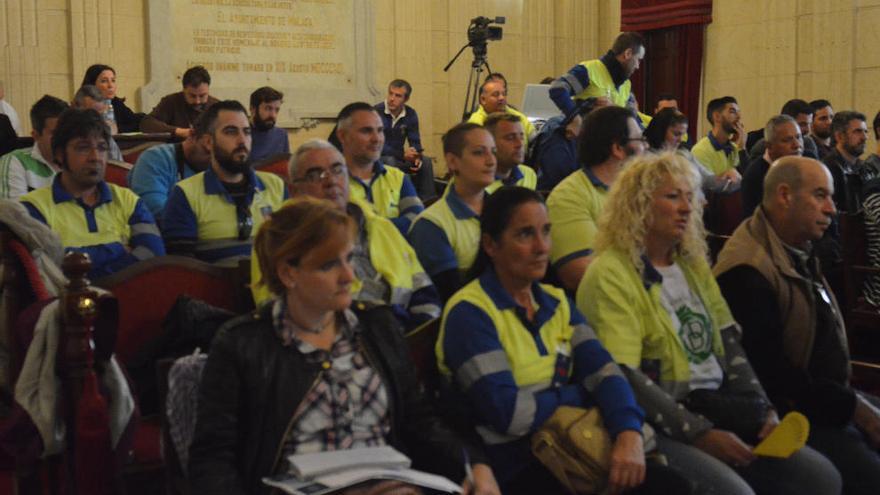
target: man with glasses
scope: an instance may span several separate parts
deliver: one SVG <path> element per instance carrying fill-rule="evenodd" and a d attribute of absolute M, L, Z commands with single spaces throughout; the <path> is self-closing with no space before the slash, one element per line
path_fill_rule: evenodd
<path fill-rule="evenodd" d="M 211 165 L 208 169 L 177 183 L 170 195 L 163 212 L 162 233 L 169 253 L 193 256 L 210 263 L 233 265 L 250 255 L 252 238 L 265 218 L 278 208 L 287 196 L 283 180 L 276 175 L 254 171 L 248 162 L 251 146 L 251 128 L 245 108 L 238 101 L 226 100 L 211 106 L 204 115 L 207 131 L 206 144 L 212 151 Z"/>
<path fill-rule="evenodd" d="M 547 201 L 548 210 L 552 227 L 551 231 L 552 245 L 550 253 L 551 265 L 563 287 L 574 293 L 589 263 L 597 230 L 597 220 L 602 210 L 607 193 L 627 158 L 644 152 L 647 145 L 633 111 L 625 107 L 607 106 L 595 110 L 588 114 L 581 129 L 578 145 L 578 155 L 581 161 L 582 168 L 568 176 L 553 189 Z"/>
<path fill-rule="evenodd" d="M 110 136 L 109 130 L 101 116 L 92 109 L 72 109 L 60 114 L 51 142 L 52 155 L 61 168 L 49 186 L 35 190 L 19 198 L 31 215 L 46 224 L 58 234 L 66 251 L 76 251 L 88 254 L 92 263 L 89 278 L 100 278 L 142 260 L 166 254 L 153 217 L 142 201 L 131 190 L 104 182 Z"/>
<path fill-rule="evenodd" d="M 329 142 L 317 138 L 306 142 L 295 151 L 290 163 L 291 192 L 294 197 L 304 195 L 330 201 L 345 211 L 355 220 L 358 230 L 352 261 L 356 279 L 352 286 L 354 302 L 389 304 L 405 330 L 409 330 L 440 315 L 440 303 L 436 289 L 420 264 L 414 251 L 391 221 L 374 213 L 369 205 L 349 196 L 348 170 L 342 154 Z M 257 306 L 272 296 L 265 286 L 254 283 L 251 288 Z M 251 256 L 252 281 L 257 282 L 261 277 L 256 257 Z"/>

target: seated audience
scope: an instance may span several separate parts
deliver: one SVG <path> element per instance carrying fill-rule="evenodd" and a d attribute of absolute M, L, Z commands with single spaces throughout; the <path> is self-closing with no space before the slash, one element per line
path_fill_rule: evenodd
<path fill-rule="evenodd" d="M 539 194 L 523 187 L 503 187 L 487 199 L 481 218 L 480 252 L 471 272 L 476 278 L 455 294 L 447 305 L 436 347 L 438 366 L 447 379 L 452 381 L 484 442 L 493 468 L 505 493 L 566 493 L 530 452 L 530 436 L 561 406 L 600 408 L 609 434 L 613 440 L 608 485 L 610 493 L 627 491 L 641 485 L 645 477 L 645 459 L 641 430 L 644 414 L 636 404 L 626 379 L 596 338 L 592 330 L 561 289 L 540 283 L 549 264 L 550 225 L 546 208 Z"/>
<path fill-rule="evenodd" d="M 704 191 L 722 192 L 734 190 L 738 187 L 735 182 L 736 177 L 729 171 L 717 176 L 696 160 L 684 145 L 683 140 L 687 135 L 688 125 L 688 118 L 676 109 L 671 107 L 667 107 L 657 112 L 652 119 L 645 131 L 645 137 L 651 150 L 655 152 L 670 151 L 676 151 L 684 155 L 690 161 L 695 172 L 699 174 L 701 181 L 700 195 Z"/>
<path fill-rule="evenodd" d="M 453 179 L 443 197 L 418 216 L 409 231 L 408 239 L 414 248 L 422 265 L 433 281 L 444 302 L 463 285 L 465 275 L 475 260 L 479 246 L 479 216 L 482 210 L 487 187 L 495 181 L 496 160 L 494 152 L 495 144 L 491 134 L 479 124 L 463 123 L 451 128 L 443 137 L 445 159 Z"/>
<path fill-rule="evenodd" d="M 830 102 L 823 99 L 819 99 L 809 102 L 814 111 L 814 117 L 811 132 L 812 137 L 817 146 L 818 156 L 819 160 L 824 161 L 825 157 L 832 152 L 834 147 L 832 139 L 832 135 L 831 124 L 834 116 L 834 112 Z"/>
<path fill-rule="evenodd" d="M 389 218 L 398 228 L 402 234 L 406 234 L 413 220 L 424 208 L 410 179 L 406 174 L 394 167 L 386 167 L 379 161 L 384 142 L 384 128 L 380 116 L 372 106 L 363 102 L 357 102 L 345 106 L 340 112 L 337 118 L 336 136 L 341 145 L 346 164 L 349 170 L 350 192 L 352 197 L 369 203 L 379 215 Z"/>
<path fill-rule="evenodd" d="M 709 269 L 702 227 L 701 206 L 694 193 L 698 181 L 688 161 L 679 154 L 646 155 L 631 161 L 612 187 L 599 226 L 595 257 L 577 290 L 577 306 L 592 325 L 604 345 L 624 371 L 647 418 L 657 430 L 659 448 L 671 465 L 698 484 L 698 493 L 722 493 L 825 494 L 840 493 L 840 476 L 830 462 L 807 446 L 785 460 L 757 457 L 752 451 L 752 443 L 767 436 L 778 423 L 777 413 L 771 406 L 740 346 L 738 328 Z"/>
<path fill-rule="evenodd" d="M 731 95 L 711 100 L 707 106 L 707 118 L 712 128 L 707 135 L 696 143 L 691 150 L 695 158 L 715 175 L 729 173 L 733 183 L 740 183 L 741 175 L 737 169 L 741 166 L 745 166 L 748 161 L 747 153 L 743 149 L 745 141 L 745 132 L 739 108 L 736 100 Z"/>
<path fill-rule="evenodd" d="M 306 142 L 295 151 L 289 166 L 290 187 L 293 198 L 305 196 L 329 200 L 353 219 L 356 227 L 354 254 L 352 261 L 355 277 L 352 287 L 353 301 L 389 305 L 405 330 L 410 330 L 440 315 L 439 297 L 430 279 L 421 266 L 414 250 L 389 220 L 374 213 L 369 205 L 350 201 L 348 175 L 343 156 L 333 145 L 326 141 L 314 139 Z M 258 306 L 270 298 L 271 294 L 266 286 L 253 283 L 251 289 Z M 256 256 L 251 255 L 251 280 L 258 281 L 262 278 Z"/>
<path fill-rule="evenodd" d="M 256 229 L 278 208 L 287 196 L 287 191 L 281 178 L 274 174 L 254 171 L 248 161 L 251 143 L 250 134 L 251 129 L 245 108 L 237 101 L 227 100 L 214 105 L 205 112 L 203 124 L 207 130 L 206 145 L 211 147 L 212 155 L 211 165 L 206 170 L 181 181 L 175 185 L 166 203 L 161 224 L 163 236 L 169 253 L 196 257 L 206 262 L 233 265 L 250 255 L 252 239 Z"/>
<path fill-rule="evenodd" d="M 742 187 L 742 195 L 743 213 L 745 217 L 751 216 L 762 200 L 764 178 L 772 163 L 785 156 L 801 156 L 803 151 L 802 131 L 797 122 L 791 116 L 782 114 L 771 118 L 764 129 L 764 136 L 762 144 L 765 149 L 762 156 L 754 160 L 750 163 L 743 176 Z"/>
<path fill-rule="evenodd" d="M 537 175 L 533 169 L 523 164 L 525 157 L 525 139 L 523 127 L 519 118 L 511 114 L 498 112 L 488 115 L 483 126 L 493 135 L 496 148 L 495 152 L 497 164 L 495 175 L 496 179 L 486 190 L 490 193 L 505 185 L 517 185 L 534 190 L 537 185 Z"/>
<path fill-rule="evenodd" d="M 0 79 L 0 113 L 7 116 L 11 126 L 15 132 L 16 135 L 20 135 L 22 131 L 19 117 L 17 112 L 13 106 L 5 99 L 5 87 L 3 81 Z"/>
<path fill-rule="evenodd" d="M 811 158 L 818 159 L 818 150 L 816 144 L 810 136 L 812 132 L 812 124 L 814 116 L 814 111 L 812 106 L 802 99 L 792 99 L 785 103 L 781 110 L 780 114 L 789 116 L 793 118 L 800 129 L 803 143 L 802 148 L 802 155 Z M 767 145 L 765 134 L 765 130 L 761 130 L 761 139 L 749 149 L 749 164 L 764 155 Z M 747 216 L 751 214 L 750 211 Z"/>
<path fill-rule="evenodd" d="M 19 198 L 32 216 L 47 225 L 58 234 L 66 251 L 82 252 L 89 255 L 92 265 L 88 278 L 98 278 L 120 270 L 139 261 L 166 254 L 153 217 L 140 199 L 130 190 L 104 181 L 110 137 L 109 130 L 100 114 L 91 109 L 83 110 L 70 109 L 60 116 L 51 141 L 52 154 L 61 169 L 48 186 L 33 191 Z"/>
<path fill-rule="evenodd" d="M 30 116 L 34 144 L 31 148 L 16 149 L 0 157 L 0 199 L 16 199 L 32 190 L 49 185 L 59 168 L 54 162 L 52 150 L 52 138 L 59 116 L 68 108 L 68 104 L 62 100 L 45 94 L 31 107 Z"/>
<path fill-rule="evenodd" d="M 302 197 L 278 210 L 262 225 L 254 244 L 264 281 L 275 297 L 256 312 L 236 319 L 221 328 L 213 342 L 200 383 L 196 427 L 190 452 L 189 475 L 195 493 L 269 493 L 260 478 L 288 472 L 287 455 L 385 445 L 390 445 L 412 457 L 414 466 L 461 480 L 464 476 L 463 464 L 469 453 L 476 487 L 465 486 L 464 493 L 499 494 L 498 487 L 480 449 L 466 444 L 439 419 L 420 391 L 405 342 L 390 311 L 384 306 L 368 307 L 356 314 L 348 309 L 352 305 L 351 286 L 355 278 L 352 263 L 355 229 L 354 221 L 331 202 Z"/>
<path fill-rule="evenodd" d="M 436 194 L 432 159 L 424 156 L 421 141 L 418 116 L 415 110 L 407 104 L 412 94 L 412 86 L 406 80 L 396 79 L 389 83 L 386 99 L 374 106 L 383 122 L 385 139 L 381 158 L 383 163 L 392 165 L 411 175 L 418 194 L 423 201 L 435 198 Z"/>
<path fill-rule="evenodd" d="M 142 152 L 128 176 L 128 182 L 132 190 L 139 195 L 156 218 L 161 220 L 165 205 L 175 184 L 200 172 L 206 171 L 211 165 L 211 152 L 209 124 L 203 113 L 196 121 L 192 133 L 181 142 L 155 145 Z"/>
<path fill-rule="evenodd" d="M 115 132 L 122 133 L 139 132 L 141 120 L 145 117 L 143 113 L 136 113 L 125 104 L 125 98 L 121 98 L 116 95 L 117 90 L 116 75 L 115 69 L 107 65 L 101 64 L 94 64 L 86 70 L 81 86 L 94 85 L 100 90 L 107 108 L 103 114 L 105 120 L 112 122 Z"/>
<path fill-rule="evenodd" d="M 593 109 L 595 98 L 590 98 L 580 103 L 568 116 L 558 116 L 548 119 L 534 138 L 529 164 L 538 170 L 537 189 L 541 191 L 550 191 L 560 182 L 579 168 L 577 156 L 577 140 L 585 115 Z"/>
<path fill-rule="evenodd" d="M 834 149 L 822 160 L 831 173 L 834 182 L 833 197 L 835 206 L 838 211 L 851 212 L 857 212 L 861 204 L 861 186 L 863 182 L 873 177 L 872 170 L 866 170 L 859 157 L 864 153 L 868 135 L 865 114 L 853 111 L 842 111 L 835 114 L 831 124 L 835 143 Z"/>
<path fill-rule="evenodd" d="M 83 109 L 93 109 L 104 117 L 108 106 L 105 102 L 102 94 L 96 86 L 92 85 L 86 85 L 79 88 L 75 94 L 72 104 L 72 108 Z M 112 136 L 112 130 L 106 117 L 104 122 L 108 124 L 108 129 L 111 133 L 109 144 L 108 159 L 119 161 L 123 160 L 121 150 Z"/>
<path fill-rule="evenodd" d="M 479 106 L 477 110 L 473 112 L 466 122 L 484 125 L 489 114 L 500 112 L 507 113 L 516 116 L 522 124 L 524 132 L 524 147 L 528 150 L 528 141 L 534 137 L 536 131 L 533 125 L 524 114 L 513 108 L 507 102 L 507 85 L 506 81 L 502 75 L 495 73 L 489 75 L 479 90 Z"/>
<path fill-rule="evenodd" d="M 201 66 L 195 66 L 186 70 L 182 78 L 183 91 L 164 96 L 148 115 L 141 122 L 141 131 L 159 133 L 164 132 L 173 133 L 176 137 L 183 139 L 190 135 L 191 130 L 200 114 L 219 101 L 209 94 L 211 78 L 207 70 Z"/>
<path fill-rule="evenodd" d="M 251 161 L 257 161 L 277 154 L 290 152 L 288 135 L 285 129 L 276 126 L 277 120 L 283 100 L 283 93 L 267 86 L 256 89 L 250 96 L 250 108 L 252 123 L 252 142 Z"/>
<path fill-rule="evenodd" d="M 569 115 L 577 100 L 583 100 L 591 97 L 596 98 L 596 107 L 611 105 L 629 108 L 635 112 L 639 109 L 631 88 L 630 77 L 639 67 L 645 55 L 645 39 L 641 34 L 634 32 L 623 32 L 616 37 L 610 50 L 598 59 L 589 60 L 576 65 L 551 84 L 550 96 L 556 105 L 564 114 Z"/>
<path fill-rule="evenodd" d="M 551 233 L 553 240 L 550 255 L 552 266 L 563 287 L 573 293 L 589 263 L 594 246 L 596 231 L 596 223 L 603 208 L 608 189 L 615 180 L 625 160 L 631 156 L 641 154 L 645 149 L 645 142 L 634 114 L 627 108 L 612 106 L 597 109 L 588 114 L 582 127 L 578 145 L 581 170 L 570 175 L 551 191 L 547 204 L 553 229 Z"/>
<path fill-rule="evenodd" d="M 877 448 L 880 443 L 880 417 L 876 399 L 854 390 L 849 383 L 851 368 L 845 328 L 842 313 L 814 255 L 812 244 L 821 239 L 835 212 L 832 196 L 834 185 L 829 171 L 817 161 L 800 157 L 785 157 L 772 165 L 764 181 L 764 195 L 761 207 L 735 231 L 720 253 L 714 271 L 721 289 L 742 329 L 743 346 L 771 400 L 781 415 L 793 410 L 805 414 L 810 422 L 808 445 L 825 455 L 840 470 L 846 494 L 874 494 L 880 492 L 880 459 Z"/>

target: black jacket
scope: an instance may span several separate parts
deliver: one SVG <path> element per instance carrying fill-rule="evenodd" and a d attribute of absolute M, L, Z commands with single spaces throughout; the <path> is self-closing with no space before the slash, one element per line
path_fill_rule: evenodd
<path fill-rule="evenodd" d="M 279 459 L 285 433 L 299 404 L 318 377 L 319 369 L 306 363 L 296 346 L 283 347 L 273 328 L 270 303 L 254 313 L 234 319 L 222 327 L 213 342 L 199 388 L 198 417 L 190 454 L 189 475 L 195 493 L 228 494 L 267 493 L 260 478 L 273 474 Z M 415 467 L 444 475 L 457 482 L 464 477 L 462 442 L 435 414 L 419 388 L 413 366 L 396 319 L 385 306 L 355 311 L 362 325 L 362 340 L 368 361 L 378 368 L 390 397 L 391 431 L 389 443 L 410 457 Z M 483 452 L 471 445 L 467 446 L 473 463 L 486 462 Z"/>

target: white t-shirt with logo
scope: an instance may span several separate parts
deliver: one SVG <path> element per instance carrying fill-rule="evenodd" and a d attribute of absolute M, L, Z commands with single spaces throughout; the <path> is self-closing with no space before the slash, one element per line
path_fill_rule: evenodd
<path fill-rule="evenodd" d="M 682 270 L 676 263 L 666 267 L 655 267 L 662 276 L 661 302 L 671 319 L 673 327 L 677 333 L 679 342 L 686 354 L 690 369 L 690 389 L 719 389 L 723 381 L 723 371 L 713 351 L 714 335 L 711 320 L 701 300 L 690 288 Z"/>

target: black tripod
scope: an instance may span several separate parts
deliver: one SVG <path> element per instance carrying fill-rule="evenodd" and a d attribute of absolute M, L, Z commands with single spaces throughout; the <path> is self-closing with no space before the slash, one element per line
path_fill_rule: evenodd
<path fill-rule="evenodd" d="M 479 94 L 481 82 L 481 75 L 484 69 L 491 74 L 491 70 L 486 58 L 487 52 L 487 44 L 484 42 L 473 44 L 469 42 L 463 46 L 444 68 L 443 70 L 447 72 L 454 63 L 467 47 L 471 46 L 473 48 L 474 58 L 471 65 L 471 70 L 468 79 L 466 96 L 463 109 L 462 121 L 466 121 L 469 117 L 477 108 L 479 100 Z"/>

